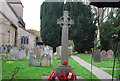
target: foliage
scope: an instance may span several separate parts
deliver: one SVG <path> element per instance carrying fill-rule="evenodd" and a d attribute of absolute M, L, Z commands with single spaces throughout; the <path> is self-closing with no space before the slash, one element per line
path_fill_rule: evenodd
<path fill-rule="evenodd" d="M 75 50 L 79 52 L 83 52 L 88 51 L 93 47 L 93 43 L 95 34 L 96 27 L 94 22 L 93 24 L 93 15 L 92 15 L 90 6 L 87 6 L 85 5 L 81 2 L 67 2 L 65 5 L 62 3 L 56 3 L 52 2 L 48 3 L 49 2 L 44 2 L 41 7 L 41 33 L 42 39 L 44 43 L 49 45 L 53 47 L 55 50 L 55 46 L 56 47 L 62 44 L 60 43 L 61 39 L 61 27 L 57 25 L 56 20 L 60 17 L 62 16 L 63 8 L 65 6 L 70 13 L 71 18 L 74 19 L 74 23 L 75 23 L 70 29 L 69 27 L 70 32 L 69 37 L 70 40 L 73 40 L 75 46 Z"/>
<path fill-rule="evenodd" d="M 93 22 L 93 15 L 92 15 L 90 6 L 84 5 L 83 3 L 79 2 L 68 2 L 68 4 L 67 2 L 65 6 L 68 10 L 69 12 L 70 10 L 70 15 L 73 20 L 74 18 L 74 25 L 68 30 L 70 30 L 69 39 L 72 39 L 74 43 L 75 47 L 75 50 L 79 52 L 82 52 L 89 51 L 93 46 L 94 37 L 96 28 L 95 24 Z"/>
<path fill-rule="evenodd" d="M 44 2 L 41 6 L 41 33 L 42 41 L 46 44 L 53 47 L 54 50 L 54 52 L 56 47 L 61 45 L 61 28 L 58 24 L 57 26 L 57 19 L 62 15 L 63 9 L 63 5 L 65 5 L 61 2 Z"/>
<path fill-rule="evenodd" d="M 72 40 L 68 40 L 68 46 L 73 46 L 74 48 L 74 42 Z"/>
<path fill-rule="evenodd" d="M 78 54 L 78 52 L 72 52 L 72 54 Z"/>
<path fill-rule="evenodd" d="M 120 33 L 120 29 L 118 27 L 120 24 L 120 17 L 119 13 L 120 15 L 120 11 L 118 8 L 117 10 L 113 10 L 109 13 L 108 20 L 107 18 L 106 22 L 102 23 L 100 29 L 101 44 L 101 48 L 107 51 L 107 50 L 112 49 L 115 51 L 116 45 L 116 43 L 120 41 L 120 40 L 118 41 L 117 42 L 116 37 L 113 36 L 118 34 L 119 31 Z"/>

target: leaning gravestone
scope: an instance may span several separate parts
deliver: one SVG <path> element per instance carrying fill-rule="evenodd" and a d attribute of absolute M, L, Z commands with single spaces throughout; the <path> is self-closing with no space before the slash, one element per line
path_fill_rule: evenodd
<path fill-rule="evenodd" d="M 100 51 L 101 50 L 95 50 L 93 54 L 94 60 L 94 62 L 101 62 Z"/>
<path fill-rule="evenodd" d="M 108 56 L 107 55 L 107 60 L 113 60 L 114 58 L 114 52 L 112 50 L 108 50 L 107 52 Z"/>
<path fill-rule="evenodd" d="M 59 59 L 61 58 L 61 48 L 63 47 L 59 46 L 56 48 L 57 56 L 56 54 L 58 60 Z"/>
<path fill-rule="evenodd" d="M 107 60 L 107 56 L 108 56 L 106 51 L 104 50 L 103 50 L 100 52 L 101 60 Z"/>
<path fill-rule="evenodd" d="M 33 51 L 32 53 L 31 51 L 29 59 L 29 66 L 33 66 L 40 67 L 40 62 L 37 58 L 36 60 L 36 56 Z"/>
<path fill-rule="evenodd" d="M 41 66 L 45 67 L 49 67 L 52 66 L 51 61 L 51 56 L 47 54 L 44 54 L 41 59 Z"/>

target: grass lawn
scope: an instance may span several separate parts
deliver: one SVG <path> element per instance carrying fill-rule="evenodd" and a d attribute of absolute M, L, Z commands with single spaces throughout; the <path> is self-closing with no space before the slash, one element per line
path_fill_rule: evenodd
<path fill-rule="evenodd" d="M 92 60 L 93 65 L 100 68 L 112 68 L 113 66 L 113 61 L 102 61 L 97 63 L 93 61 Z M 91 59 L 92 55 L 78 55 L 78 57 L 88 62 L 89 63 L 91 63 Z M 120 66 L 118 66 L 117 63 L 115 67 L 120 68 Z"/>
<path fill-rule="evenodd" d="M 120 79 L 120 70 L 114 70 L 114 77 L 117 78 L 119 77 Z M 112 74 L 112 70 L 103 70 L 106 72 L 110 74 L 111 76 Z"/>
<path fill-rule="evenodd" d="M 13 63 L 5 63 L 8 61 L 2 61 L 2 78 L 5 79 L 11 79 L 12 75 L 13 74 L 16 67 L 20 67 L 19 71 L 18 72 L 15 76 L 14 79 L 42 79 L 42 76 L 49 76 L 54 69 L 55 71 L 55 67 L 60 63 L 60 60 L 58 60 L 54 59 L 53 62 L 53 66 L 51 67 L 32 67 L 28 65 L 29 63 L 29 61 L 28 60 L 22 61 L 13 61 Z M 70 59 L 70 64 L 73 68 L 74 66 L 74 71 L 77 75 L 78 76 L 80 75 L 81 76 L 85 79 L 90 79 L 91 77 L 91 72 L 89 71 L 85 68 L 81 66 L 75 61 L 71 58 Z M 93 75 L 93 79 L 97 79 L 97 77 Z"/>

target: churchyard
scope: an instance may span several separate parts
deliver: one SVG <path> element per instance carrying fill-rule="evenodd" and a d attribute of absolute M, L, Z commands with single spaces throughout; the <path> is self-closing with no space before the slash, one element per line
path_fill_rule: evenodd
<path fill-rule="evenodd" d="M 14 79 L 42 79 L 42 76 L 49 76 L 51 73 L 60 62 L 60 59 L 57 59 L 57 56 L 54 56 L 53 58 L 53 62 L 51 67 L 39 67 L 29 66 L 29 59 L 27 56 L 26 59 L 21 61 L 17 60 L 16 61 L 14 60 L 10 60 L 10 56 L 8 53 L 8 60 L 3 60 L 2 63 L 2 79 L 11 79 L 13 74 L 14 74 L 17 69 L 18 69 L 18 72 L 15 74 Z M 88 80 L 89 81 L 91 78 L 91 72 L 71 58 L 69 60 L 70 65 L 74 68 L 74 72 L 78 75 L 76 76 L 81 76 L 83 78 Z M 109 61 L 102 61 L 98 63 L 95 63 L 94 60 L 92 64 L 97 67 L 102 69 L 110 74 L 112 74 L 113 60 Z M 89 54 L 85 54 L 87 55 L 76 55 L 80 58 L 84 60 L 89 63 L 91 63 L 91 55 Z M 115 70 L 115 72 L 114 76 L 117 77 L 118 70 Z M 92 79 L 99 79 L 94 75 L 92 74 Z M 120 69 L 119 66 L 117 66 L 115 67 Z M 108 69 L 103 69 L 106 68 Z"/>
<path fill-rule="evenodd" d="M 120 43 L 119 44 L 120 36 L 120 31 L 117 31 L 117 27 L 115 28 L 116 32 L 109 35 L 110 39 L 105 39 L 108 37 L 104 37 L 104 34 L 100 34 L 98 38 L 97 35 L 95 40 L 95 36 L 98 33 L 96 24 L 99 24 L 97 23 L 93 23 L 94 17 L 92 17 L 91 15 L 87 15 L 92 12 L 91 11 L 88 6 L 83 5 L 83 3 L 78 3 L 77 7 L 83 8 L 87 12 L 85 12 L 80 15 L 74 13 L 74 9 L 72 9 L 73 5 L 75 9 L 75 5 L 66 3 L 67 4 L 59 4 L 60 7 L 61 5 L 65 5 L 63 11 L 62 15 L 57 15 L 53 14 L 52 10 L 55 11 L 54 8 L 59 6 L 52 5 L 47 5 L 48 3 L 43 4 L 41 7 L 43 9 L 41 9 L 42 15 L 40 16 L 44 19 L 41 19 L 43 27 L 41 29 L 43 39 L 44 43 L 38 42 L 35 44 L 34 48 L 25 48 L 26 45 L 22 45 L 24 44 L 28 44 L 28 39 L 28 38 L 23 36 L 22 40 L 21 41 L 21 46 L 4 45 L 0 46 L 0 79 L 12 81 L 33 80 L 37 80 L 58 81 L 77 81 L 81 80 L 86 81 L 96 81 L 103 80 L 101 81 L 112 80 L 119 80 L 120 78 L 120 60 L 119 55 L 120 55 L 119 51 Z M 46 20 L 48 24 L 48 22 L 46 19 L 51 19 L 51 23 L 53 19 L 54 21 L 51 25 L 46 26 Z M 43 28 L 46 27 L 50 27 L 48 26 L 55 27 L 57 31 L 52 30 L 52 35 L 50 29 L 53 29 L 51 28 L 45 29 Z M 74 44 L 74 45 L 69 46 L 68 42 L 70 38 L 71 38 Z M 54 37 L 53 32 L 57 32 L 54 34 L 58 33 L 58 31 L 61 32 L 59 36 L 57 35 Z M 51 15 L 46 13 L 47 9 L 51 13 L 52 11 L 52 17 Z M 71 12 L 70 10 L 65 8 L 70 7 L 71 7 Z M 100 38 L 99 37 L 101 36 L 105 38 L 101 38 L 101 41 L 99 42 Z M 24 37 L 27 41 L 22 41 Z M 101 45 L 97 47 L 96 44 Z M 46 38 L 43 37 L 48 37 L 48 41 Z M 44 33 L 43 33 L 42 29 L 44 29 Z M 80 7 L 78 4 L 82 5 Z M 46 17 L 49 17 L 48 15 L 50 15 L 50 18 Z M 58 28 L 58 30 L 56 26 L 60 27 Z M 107 41 L 111 40 L 109 43 Z M 97 44 L 101 42 L 103 43 L 99 44 Z M 50 10 L 48 9 L 49 7 L 50 6 Z M 70 33 L 70 37 L 69 39 L 69 35 Z M 62 9 L 63 6 L 60 8 Z M 111 18 L 109 21 L 112 20 Z M 118 26 L 118 23 L 117 25 L 114 26 Z M 59 16 L 58 18 L 56 17 Z M 73 30 L 75 31 L 70 31 Z"/>

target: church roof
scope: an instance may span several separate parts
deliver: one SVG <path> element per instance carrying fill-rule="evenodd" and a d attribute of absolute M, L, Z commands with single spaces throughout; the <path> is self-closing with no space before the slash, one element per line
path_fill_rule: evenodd
<path fill-rule="evenodd" d="M 23 7 L 24 7 L 21 1 L 22 0 L 5 0 L 9 3 L 16 4 L 21 4 L 22 6 Z"/>

